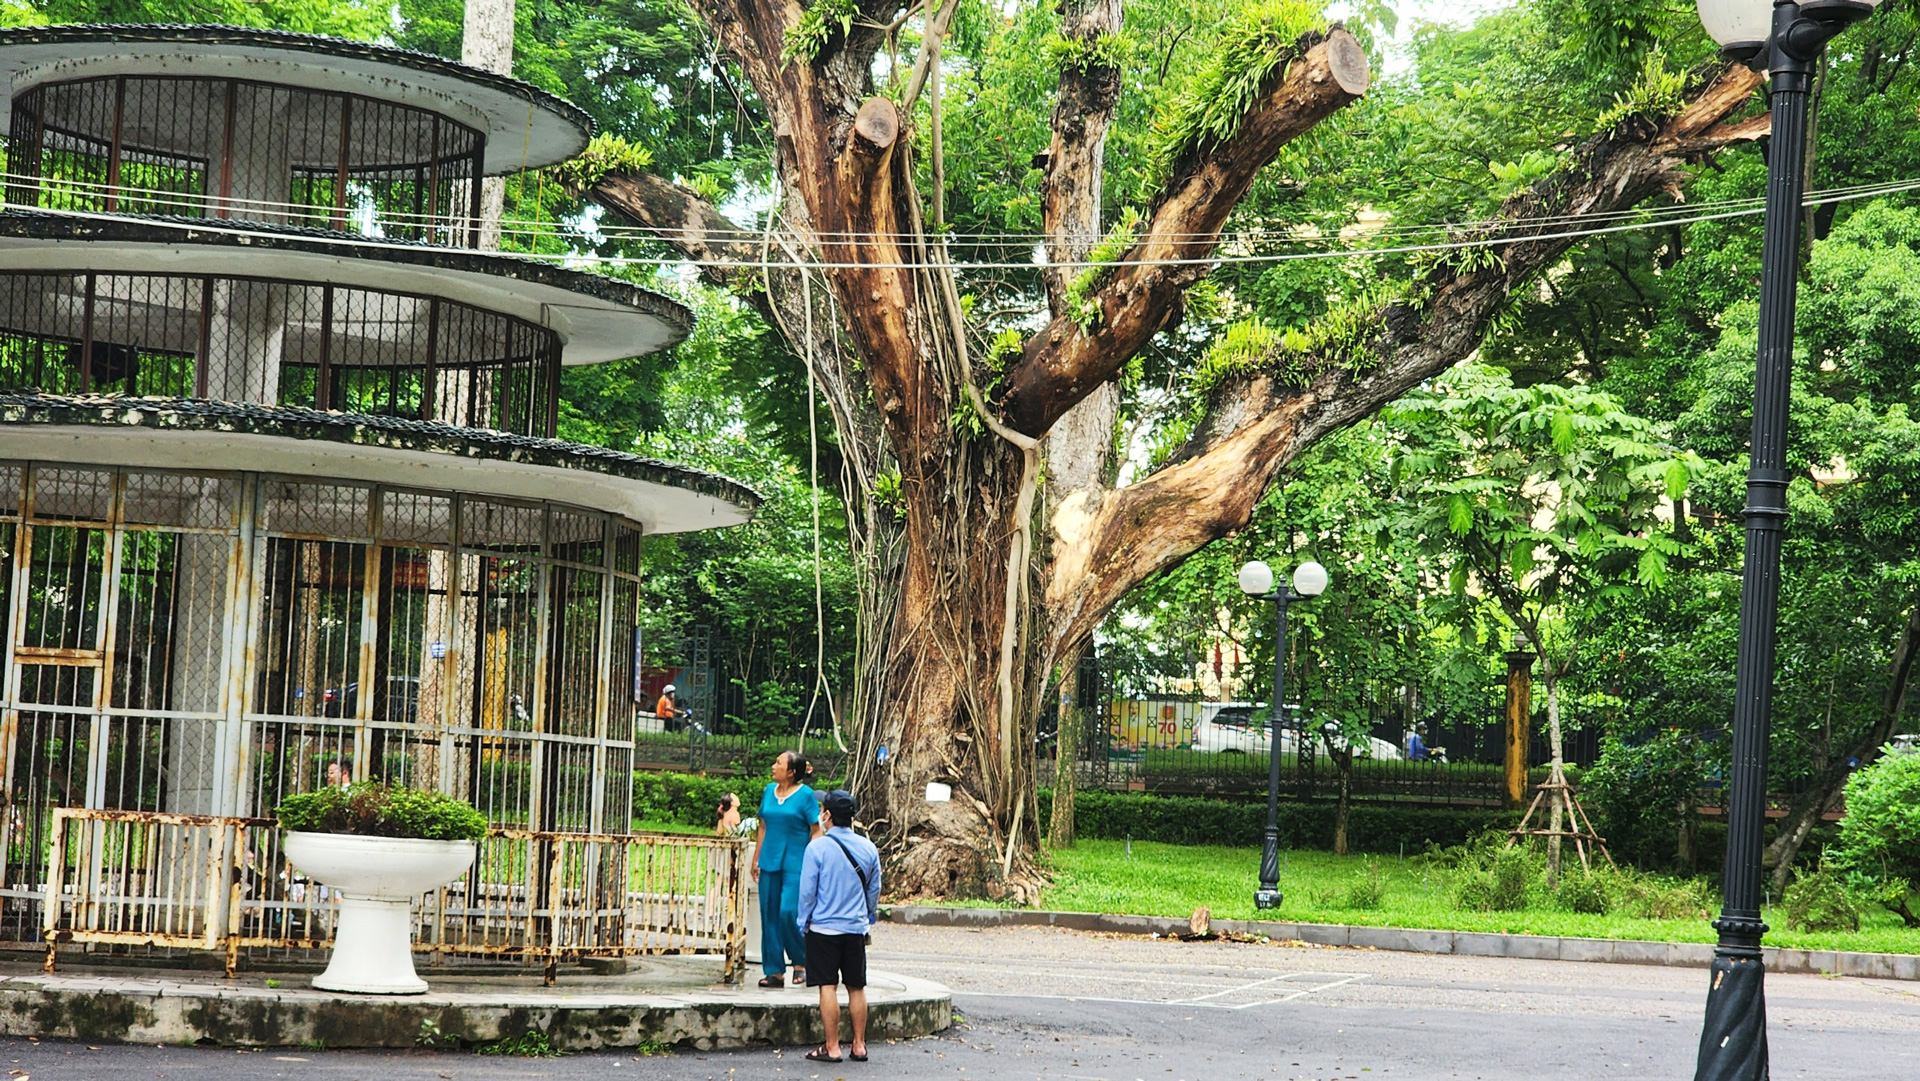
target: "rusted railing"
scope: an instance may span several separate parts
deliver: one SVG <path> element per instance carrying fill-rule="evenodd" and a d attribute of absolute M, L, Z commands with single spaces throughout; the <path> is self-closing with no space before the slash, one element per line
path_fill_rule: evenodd
<path fill-rule="evenodd" d="M 198 949 L 219 949 L 225 939 L 223 913 L 237 836 L 245 820 L 186 815 L 60 808 L 53 811 L 48 881 L 43 916 L 49 972 L 61 943 L 82 942 Z"/>
<path fill-rule="evenodd" d="M 731 839 L 656 833 L 617 835 L 495 830 L 481 843 L 474 866 L 463 879 L 423 897 L 416 912 L 416 950 L 437 955 L 515 959 L 544 965 L 550 983 L 559 962 L 590 956 L 713 954 L 722 956 L 726 980 L 737 980 L 744 969 L 749 846 Z M 231 975 L 242 951 L 286 954 L 330 947 L 337 904 L 333 892 L 294 871 L 281 852 L 282 835 L 272 820 L 62 808 L 55 812 L 44 921 L 50 970 L 61 945 L 90 943 L 224 951 Z"/>

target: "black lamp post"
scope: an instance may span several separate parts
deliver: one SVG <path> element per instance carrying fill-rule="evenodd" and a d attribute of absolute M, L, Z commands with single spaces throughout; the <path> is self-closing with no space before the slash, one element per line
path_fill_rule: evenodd
<path fill-rule="evenodd" d="M 1324 593 L 1329 576 L 1324 566 L 1312 561 L 1304 562 L 1294 570 L 1291 590 L 1283 585 L 1276 590 L 1274 574 L 1266 562 L 1255 560 L 1244 565 L 1238 573 L 1239 586 L 1250 596 L 1275 602 L 1276 626 L 1273 693 L 1270 701 L 1268 730 L 1270 747 L 1268 813 L 1260 871 L 1260 884 L 1255 896 L 1256 908 L 1264 910 L 1277 908 L 1283 899 L 1278 884 L 1278 834 L 1277 811 L 1281 766 L 1280 723 L 1284 708 L 1284 674 L 1288 604 Z"/>
<path fill-rule="evenodd" d="M 1761 918 L 1762 834 L 1765 816 L 1766 770 L 1778 603 L 1781 538 L 1786 513 L 1785 449 L 1811 77 L 1827 42 L 1847 25 L 1871 14 L 1879 0 L 1696 0 L 1701 20 L 1729 57 L 1748 63 L 1769 74 L 1772 132 L 1769 140 L 1758 349 L 1746 519 L 1746 542 L 1735 695 L 1724 894 L 1695 1081 L 1764 1081 L 1769 1075 L 1761 942 L 1767 927 Z"/>

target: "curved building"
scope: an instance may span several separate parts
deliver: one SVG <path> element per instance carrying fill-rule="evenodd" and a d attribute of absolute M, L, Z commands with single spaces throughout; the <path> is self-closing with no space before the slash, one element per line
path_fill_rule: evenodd
<path fill-rule="evenodd" d="M 497 826 L 540 831 L 628 832 L 642 535 L 744 523 L 759 497 L 724 477 L 555 438 L 560 370 L 670 348 L 690 330 L 691 313 L 663 295 L 543 262 L 478 251 L 480 177 L 560 162 L 585 147 L 591 126 L 580 110 L 517 81 L 406 51 L 299 35 L 213 27 L 90 27 L 0 30 L 0 84 L 6 89 L 7 207 L 0 220 L 0 741 L 7 799 L 4 919 L 24 920 L 43 875 L 50 810 L 60 806 L 251 817 L 338 771 L 445 790 L 472 800 Z"/>

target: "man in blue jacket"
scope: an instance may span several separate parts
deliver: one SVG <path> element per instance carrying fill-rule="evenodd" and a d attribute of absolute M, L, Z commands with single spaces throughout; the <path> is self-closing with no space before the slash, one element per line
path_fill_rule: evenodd
<path fill-rule="evenodd" d="M 806 984 L 818 988 L 825 1043 L 804 1057 L 817 1062 L 841 1062 L 836 986 L 845 980 L 852 1025 L 851 1059 L 867 1061 L 866 943 L 868 934 L 876 919 L 881 885 L 879 856 L 874 845 L 850 830 L 858 803 L 849 791 L 835 789 L 821 800 L 820 824 L 827 832 L 808 843 L 802 867 L 797 921 L 806 938 Z"/>

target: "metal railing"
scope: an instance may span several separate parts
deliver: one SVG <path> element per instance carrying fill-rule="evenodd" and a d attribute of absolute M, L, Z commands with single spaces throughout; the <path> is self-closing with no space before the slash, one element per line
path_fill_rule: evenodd
<path fill-rule="evenodd" d="M 726 980 L 737 980 L 744 969 L 749 847 L 743 840 L 673 834 L 606 835 L 495 829 L 479 845 L 474 866 L 460 880 L 423 896 L 415 911 L 415 951 L 438 956 L 508 959 L 543 965 L 550 983 L 560 961 L 592 956 L 719 954 Z M 323 884 L 310 882 L 286 861 L 273 820 L 62 808 L 54 811 L 43 920 L 49 972 L 61 947 L 76 944 L 224 951 L 229 976 L 243 955 L 288 958 L 331 946 L 338 896 Z"/>

